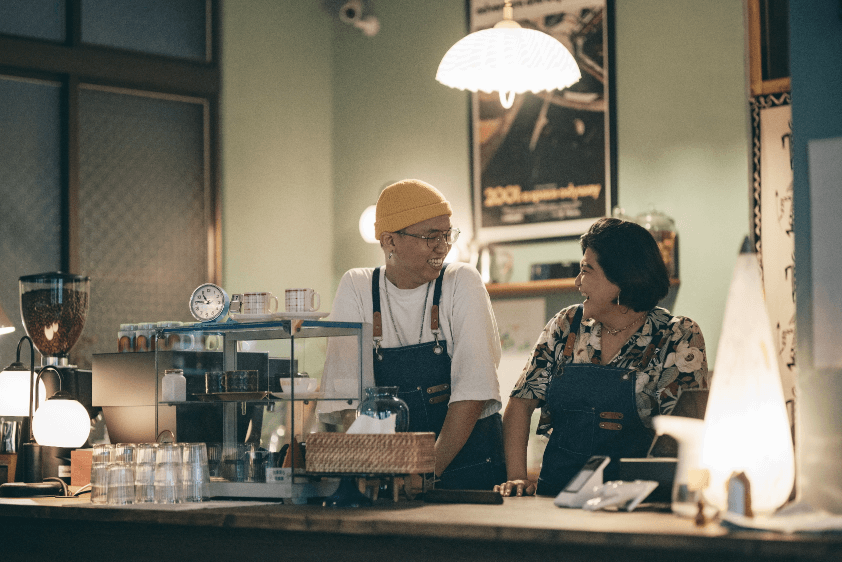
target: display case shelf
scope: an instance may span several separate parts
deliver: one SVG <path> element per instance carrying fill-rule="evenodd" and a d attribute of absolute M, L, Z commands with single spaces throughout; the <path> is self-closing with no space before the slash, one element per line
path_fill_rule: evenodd
<path fill-rule="evenodd" d="M 364 364 L 372 357 L 362 352 L 372 337 L 372 327 L 370 323 L 337 322 L 318 320 L 282 319 L 262 322 L 245 322 L 229 321 L 158 329 L 155 334 L 156 342 L 165 340 L 171 334 L 215 335 L 219 337 L 223 371 L 238 370 L 238 342 L 250 341 L 289 340 L 289 349 L 276 358 L 290 363 L 289 377 L 295 378 L 296 352 L 295 340 L 315 338 L 357 337 L 359 353 L 359 383 L 356 389 L 348 389 L 339 396 L 326 397 L 322 388 L 307 392 L 295 392 L 295 385 L 290 386 L 288 391 L 279 392 L 267 371 L 265 380 L 259 378 L 258 390 L 251 392 L 191 393 L 186 401 L 166 401 L 159 398 L 156 403 L 156 430 L 161 411 L 179 407 L 200 408 L 211 406 L 221 407 L 222 441 L 222 462 L 237 462 L 238 456 L 226 457 L 229 451 L 237 452 L 237 413 L 262 404 L 274 407 L 275 402 L 286 403 L 288 419 L 283 445 L 291 447 L 302 437 L 296 435 L 296 409 L 301 408 L 313 400 L 347 401 L 349 405 L 363 398 L 362 375 Z M 233 480 L 229 477 L 211 479 L 211 494 L 216 497 L 267 497 L 288 498 L 298 502 L 316 495 L 326 495 L 327 488 L 335 487 L 335 482 L 305 473 L 297 454 L 291 454 L 291 465 L 267 467 L 265 482 Z M 160 382 L 162 370 L 169 367 L 166 362 L 159 362 L 156 351 L 155 369 Z"/>

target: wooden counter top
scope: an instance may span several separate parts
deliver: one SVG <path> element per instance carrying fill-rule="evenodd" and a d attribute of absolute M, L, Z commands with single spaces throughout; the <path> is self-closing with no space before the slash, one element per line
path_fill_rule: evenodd
<path fill-rule="evenodd" d="M 632 512 L 589 512 L 554 507 L 550 498 L 506 498 L 503 505 L 426 504 L 418 501 L 378 504 L 371 508 L 335 509 L 318 506 L 273 504 L 248 505 L 214 502 L 200 509 L 153 507 L 93 507 L 83 500 L 40 500 L 30 505 L 0 503 L 0 530 L 7 539 L 0 550 L 2 560 L 27 559 L 57 559 L 71 547 L 76 554 L 86 553 L 89 560 L 108 559 L 130 560 L 213 559 L 251 560 L 266 556 L 281 557 L 291 560 L 371 560 L 391 551 L 385 560 L 509 560 L 550 556 L 567 561 L 583 560 L 642 561 L 710 562 L 759 560 L 782 561 L 842 561 L 842 535 L 789 535 L 755 532 L 730 532 L 716 523 L 697 528 L 693 522 L 662 512 L 639 510 Z M 22 546 L 14 537 L 39 536 L 37 543 Z"/>

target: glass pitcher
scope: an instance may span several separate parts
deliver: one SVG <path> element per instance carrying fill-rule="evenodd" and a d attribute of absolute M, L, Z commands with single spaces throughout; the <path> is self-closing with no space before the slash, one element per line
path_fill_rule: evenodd
<path fill-rule="evenodd" d="M 392 416 L 396 416 L 395 423 L 395 432 L 404 432 L 408 430 L 409 426 L 409 409 L 406 403 L 397 396 L 398 391 L 398 387 L 384 387 L 369 387 L 365 389 L 366 396 L 357 409 L 358 415 L 366 415 L 378 419 L 386 419 Z"/>

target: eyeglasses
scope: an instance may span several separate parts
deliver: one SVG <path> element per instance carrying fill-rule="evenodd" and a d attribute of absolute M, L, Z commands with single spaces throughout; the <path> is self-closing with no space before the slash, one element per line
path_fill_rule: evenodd
<path fill-rule="evenodd" d="M 428 248 L 435 248 L 442 242 L 450 246 L 452 246 L 458 239 L 460 232 L 459 228 L 452 228 L 448 230 L 441 232 L 432 236 L 428 236 L 412 234 L 401 231 L 397 231 L 396 233 L 424 240 L 426 240 Z"/>

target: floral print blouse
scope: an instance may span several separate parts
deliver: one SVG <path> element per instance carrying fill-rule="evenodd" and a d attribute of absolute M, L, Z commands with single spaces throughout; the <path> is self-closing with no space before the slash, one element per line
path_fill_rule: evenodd
<path fill-rule="evenodd" d="M 703 335 L 698 325 L 689 318 L 671 315 L 666 309 L 656 307 L 649 312 L 642 326 L 628 340 L 608 365 L 631 369 L 654 338 L 657 345 L 667 334 L 664 344 L 656 350 L 647 366 L 636 374 L 636 399 L 639 416 L 646 427 L 652 428 L 651 415 L 671 413 L 680 389 L 708 388 L 710 382 Z M 560 311 L 545 327 L 532 350 L 532 354 L 510 396 L 544 401 L 551 376 L 558 371 L 557 366 L 571 359 L 575 363 L 601 363 L 601 323 L 591 319 L 582 319 L 572 358 L 564 358 L 563 352 L 577 304 Z M 551 430 L 546 410 L 537 433 L 546 434 Z"/>

